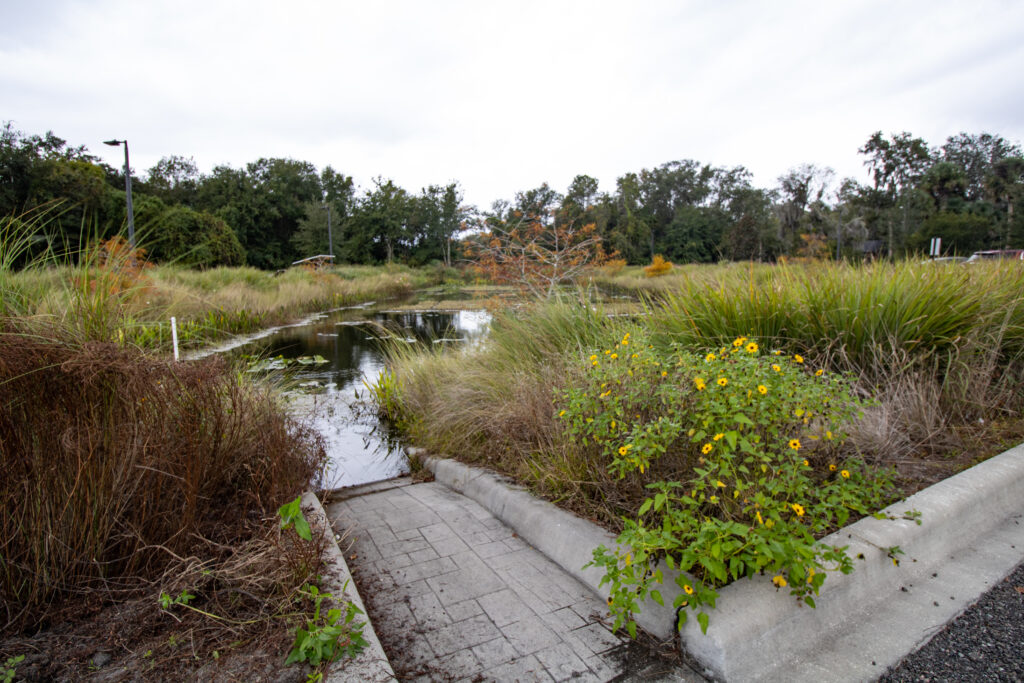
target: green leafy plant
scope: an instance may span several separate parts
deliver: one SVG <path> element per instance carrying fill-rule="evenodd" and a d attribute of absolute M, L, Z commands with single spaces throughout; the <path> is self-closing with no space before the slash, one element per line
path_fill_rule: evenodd
<path fill-rule="evenodd" d="M 17 665 L 21 663 L 25 658 L 24 654 L 7 658 L 3 668 L 0 672 L 0 683 L 13 683 L 17 672 Z"/>
<path fill-rule="evenodd" d="M 292 501 L 281 506 L 278 510 L 278 514 L 281 519 L 280 526 L 282 530 L 287 530 L 293 526 L 297 535 L 302 539 L 308 541 L 312 539 L 311 529 L 301 510 L 301 496 L 298 496 Z"/>
<path fill-rule="evenodd" d="M 173 598 L 167 592 L 162 592 L 159 601 L 162 609 L 167 610 L 174 605 L 181 605 L 188 606 L 191 600 L 195 598 L 195 596 L 184 589 L 178 596 Z"/>
<path fill-rule="evenodd" d="M 344 656 L 353 657 L 363 650 L 367 644 L 362 632 L 366 622 L 357 621 L 357 616 L 363 612 L 353 603 L 347 602 L 344 609 L 332 608 L 323 611 L 323 602 L 334 599 L 329 593 L 321 593 L 315 585 L 307 584 L 300 593 L 314 602 L 314 610 L 312 616 L 306 619 L 305 627 L 297 628 L 294 644 L 285 662 L 285 666 L 298 662 L 306 662 L 316 667 Z"/>
<path fill-rule="evenodd" d="M 851 394 L 847 378 L 808 369 L 803 357 L 761 352 L 758 342 L 740 336 L 729 346 L 703 355 L 677 348 L 663 353 L 628 334 L 588 356 L 584 381 L 564 393 L 559 419 L 579 447 L 603 459 L 614 476 L 642 481 L 650 493 L 631 518 L 626 518 L 615 550 L 596 548 L 592 564 L 604 568 L 616 629 L 624 625 L 633 636 L 637 630 L 632 616 L 647 597 L 660 604 L 666 569 L 675 572 L 675 583 L 682 589 L 673 606 L 679 609 L 680 625 L 693 610 L 704 632 L 720 588 L 731 581 L 760 574 L 772 574 L 774 583 L 811 607 L 828 571 L 850 572 L 853 566 L 843 547 L 830 547 L 815 540 L 847 522 L 852 514 L 870 515 L 887 501 L 892 481 L 883 473 L 869 471 L 859 460 L 840 460 L 838 445 L 845 436 L 841 426 L 857 414 L 863 404 Z"/>

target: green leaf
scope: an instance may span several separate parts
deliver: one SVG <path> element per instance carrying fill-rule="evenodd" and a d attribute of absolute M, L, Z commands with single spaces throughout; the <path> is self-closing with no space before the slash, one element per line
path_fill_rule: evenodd
<path fill-rule="evenodd" d="M 653 590 L 649 592 L 651 597 L 658 605 L 664 606 L 664 602 L 660 592 L 656 590 Z"/>
<path fill-rule="evenodd" d="M 700 625 L 702 633 L 706 635 L 709 621 L 708 615 L 704 612 L 700 612 L 697 616 L 698 621 Z"/>
<path fill-rule="evenodd" d="M 627 629 L 632 639 L 636 640 L 636 631 L 637 629 L 635 621 L 630 620 L 627 624 Z"/>
<path fill-rule="evenodd" d="M 644 502 L 639 509 L 637 515 L 642 517 L 651 508 L 654 503 L 653 499 L 647 498 Z"/>
<path fill-rule="evenodd" d="M 816 606 L 815 602 L 813 598 L 809 596 L 804 596 L 803 600 L 808 606 L 812 608 L 816 608 Z"/>
<path fill-rule="evenodd" d="M 300 515 L 295 520 L 295 530 L 299 537 L 309 542 L 312 538 L 311 529 L 308 523 L 300 511 Z"/>

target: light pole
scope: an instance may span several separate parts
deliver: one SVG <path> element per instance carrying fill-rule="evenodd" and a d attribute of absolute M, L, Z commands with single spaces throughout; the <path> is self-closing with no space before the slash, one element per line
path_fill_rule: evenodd
<path fill-rule="evenodd" d="M 321 207 L 322 208 L 327 210 L 328 241 L 328 251 L 330 256 L 333 256 L 333 242 L 332 238 L 331 215 L 331 208 L 329 203 Z"/>
<path fill-rule="evenodd" d="M 135 248 L 135 239 L 131 183 L 128 142 L 127 140 L 121 140 L 111 139 L 103 142 L 109 146 L 117 146 L 124 145 L 125 157 L 125 163 L 126 205 L 129 235 L 129 241 L 133 252 Z"/>

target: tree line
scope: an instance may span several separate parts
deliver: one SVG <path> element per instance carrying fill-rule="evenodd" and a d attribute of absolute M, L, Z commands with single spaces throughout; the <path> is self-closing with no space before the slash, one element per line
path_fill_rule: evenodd
<path fill-rule="evenodd" d="M 649 263 L 658 254 L 672 261 L 706 263 L 724 260 L 774 261 L 782 257 L 900 257 L 926 250 L 932 237 L 942 237 L 944 250 L 961 254 L 988 248 L 1024 247 L 1024 220 L 1015 209 L 1024 188 L 1024 160 L 1021 148 L 998 135 L 958 133 L 937 148 L 906 132 L 886 136 L 879 130 L 859 149 L 871 180 L 838 179 L 830 168 L 806 164 L 793 168 L 769 188 L 756 187 L 745 167 L 717 167 L 692 160 L 674 161 L 618 177 L 613 192 L 601 192 L 596 178 L 578 174 L 563 194 L 546 184 L 494 202 L 487 211 L 466 205 L 459 182 L 431 185 L 413 193 L 380 176 L 365 190 L 329 165 L 319 171 L 313 163 L 285 158 L 261 158 L 237 169 L 224 164 L 202 174 L 191 157 L 167 156 L 132 181 L 135 221 L 140 244 L 151 259 L 204 267 L 245 264 L 275 270 L 307 256 L 333 252 L 340 263 L 456 264 L 485 234 L 506 234 L 525 220 L 562 229 L 590 227 L 587 234 L 600 239 L 603 251 L 633 264 Z M 27 222 L 37 249 L 76 254 L 85 240 L 113 236 L 125 223 L 124 168 L 113 167 L 53 134 L 27 135 L 6 124 L 0 130 L 0 215 Z"/>

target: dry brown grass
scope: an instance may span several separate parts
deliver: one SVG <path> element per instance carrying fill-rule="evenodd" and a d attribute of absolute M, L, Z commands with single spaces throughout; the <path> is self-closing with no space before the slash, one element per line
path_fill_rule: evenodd
<path fill-rule="evenodd" d="M 136 348 L 105 342 L 67 340 L 60 329 L 7 320 L 0 331 L 0 505 L 0 590 L 4 631 L 45 623 L 50 603 L 90 592 L 116 592 L 163 575 L 175 556 L 187 556 L 199 538 L 227 545 L 251 533 L 245 528 L 252 515 L 267 515 L 287 498 L 294 497 L 314 477 L 324 458 L 319 438 L 286 416 L 268 391 L 242 383 L 223 362 L 215 358 L 183 365 L 145 355 Z"/>

